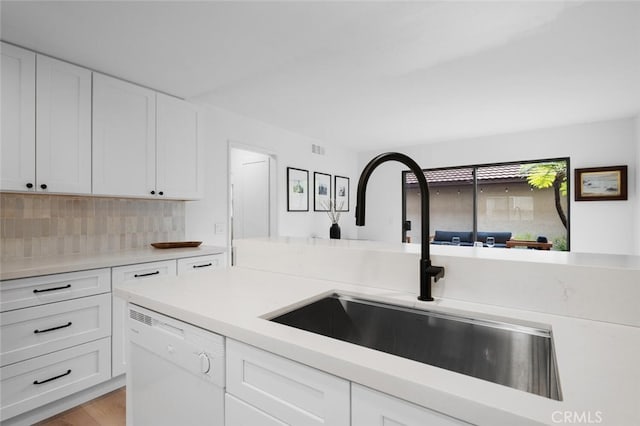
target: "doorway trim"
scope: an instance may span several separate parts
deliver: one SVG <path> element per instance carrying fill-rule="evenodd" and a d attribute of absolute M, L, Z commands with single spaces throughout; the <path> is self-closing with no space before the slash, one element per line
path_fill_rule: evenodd
<path fill-rule="evenodd" d="M 233 266 L 233 225 L 232 220 L 233 210 L 231 167 L 231 158 L 232 150 L 234 149 L 252 152 L 264 155 L 269 157 L 269 236 L 278 236 L 278 217 L 277 213 L 278 191 L 277 154 L 269 150 L 263 148 L 238 141 L 230 139 L 227 142 L 227 227 L 230 231 L 226 234 L 228 239 L 227 245 L 230 249 L 229 263 Z"/>

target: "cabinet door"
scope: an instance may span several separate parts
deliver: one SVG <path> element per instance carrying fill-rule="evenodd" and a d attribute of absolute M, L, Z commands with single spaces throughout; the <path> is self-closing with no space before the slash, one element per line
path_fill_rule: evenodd
<path fill-rule="evenodd" d="M 226 338 L 227 372 L 227 392 L 256 408 L 286 424 L 300 425 L 348 426 L 350 422 L 349 391 L 349 382 L 321 371 L 245 344 Z"/>
<path fill-rule="evenodd" d="M 112 302 L 112 375 L 114 377 L 126 373 L 126 362 L 128 347 L 128 343 L 126 333 L 126 327 L 128 311 L 126 301 L 118 297 L 113 297 Z M 116 288 L 124 283 L 129 282 L 152 279 L 167 275 L 172 276 L 176 275 L 176 260 L 165 261 L 148 263 L 116 267 L 112 269 L 112 287 Z"/>
<path fill-rule="evenodd" d="M 154 196 L 156 190 L 155 179 L 156 167 L 155 136 L 155 92 L 139 86 L 99 74 L 94 72 L 93 81 L 93 146 L 92 159 L 93 193 L 103 195 L 130 196 Z"/>
<path fill-rule="evenodd" d="M 229 394 L 225 394 L 225 426 L 252 426 L 256 425 L 265 426 L 286 426 L 286 424 L 270 416 L 258 409 L 236 398 Z"/>
<path fill-rule="evenodd" d="M 35 53 L 1 42 L 1 55 L 1 132 L 0 155 L 1 162 L 0 173 L 0 189 L 21 191 L 34 190 L 35 183 Z"/>
<path fill-rule="evenodd" d="M 158 193 L 168 198 L 195 199 L 202 197 L 203 161 L 202 145 L 198 136 L 197 110 L 195 106 L 177 98 L 158 93 L 157 98 L 157 187 Z"/>
<path fill-rule="evenodd" d="M 91 71 L 86 69 L 37 54 L 37 66 L 36 135 L 37 146 L 36 155 L 37 180 L 36 191 L 91 194 Z"/>
<path fill-rule="evenodd" d="M 353 383 L 352 388 L 352 426 L 386 425 L 403 426 L 461 426 L 470 424 L 385 394 Z"/>

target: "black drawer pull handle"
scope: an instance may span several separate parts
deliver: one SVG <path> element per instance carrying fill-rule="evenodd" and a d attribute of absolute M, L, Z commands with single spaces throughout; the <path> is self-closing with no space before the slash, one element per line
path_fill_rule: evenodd
<path fill-rule="evenodd" d="M 34 289 L 33 292 L 34 293 L 48 292 L 51 291 L 66 289 L 71 287 L 71 284 L 67 284 L 67 285 L 59 287 L 50 288 L 41 290 L 37 289 Z"/>
<path fill-rule="evenodd" d="M 38 385 L 46 383 L 63 377 L 69 375 L 72 371 L 73 370 L 69 369 L 64 373 L 54 377 L 41 381 L 36 380 L 32 383 L 35 385 Z"/>
<path fill-rule="evenodd" d="M 201 268 L 208 267 L 214 265 L 211 263 L 206 263 L 208 264 L 194 265 L 193 264 L 193 268 Z"/>
<path fill-rule="evenodd" d="M 160 274 L 160 271 L 157 271 L 148 273 L 140 274 L 135 274 L 134 277 L 136 278 L 150 276 L 156 275 Z"/>
<path fill-rule="evenodd" d="M 37 329 L 33 332 L 37 334 L 39 333 L 43 333 L 52 331 L 68 327 L 72 325 L 72 322 L 68 322 L 67 324 L 42 330 Z"/>

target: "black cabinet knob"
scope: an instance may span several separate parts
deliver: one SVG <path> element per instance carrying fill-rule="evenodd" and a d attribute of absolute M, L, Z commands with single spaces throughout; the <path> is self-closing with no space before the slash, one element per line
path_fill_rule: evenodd
<path fill-rule="evenodd" d="M 151 195 L 155 195 L 155 191 L 153 190 L 151 191 L 150 192 Z"/>
<path fill-rule="evenodd" d="M 161 192 L 160 190 L 159 195 L 163 196 L 161 195 L 164 195 L 162 190 Z"/>
<path fill-rule="evenodd" d="M 46 184 L 42 184 L 40 185 L 41 189 L 45 190 L 46 188 L 47 190 L 47 186 Z"/>
<path fill-rule="evenodd" d="M 32 183 L 28 183 L 27 182 L 26 187 L 29 189 L 33 188 L 34 185 Z"/>

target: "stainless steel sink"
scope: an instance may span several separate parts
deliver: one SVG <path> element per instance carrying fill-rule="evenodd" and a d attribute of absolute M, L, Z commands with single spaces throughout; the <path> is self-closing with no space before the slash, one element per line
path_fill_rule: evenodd
<path fill-rule="evenodd" d="M 489 319 L 474 318 L 409 308 L 342 295 L 334 294 L 271 319 L 275 322 L 431 365 L 528 392 L 552 399 L 562 400 L 551 331 L 542 327 L 508 323 Z"/>

